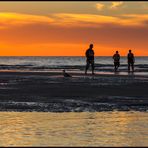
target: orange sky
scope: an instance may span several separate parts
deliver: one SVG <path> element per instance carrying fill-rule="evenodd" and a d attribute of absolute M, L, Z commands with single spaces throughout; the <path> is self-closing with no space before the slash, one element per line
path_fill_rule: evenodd
<path fill-rule="evenodd" d="M 108 56 L 113 55 L 116 50 L 118 50 L 122 56 L 127 55 L 128 50 L 131 49 L 138 56 L 148 56 L 148 2 L 90 2 L 52 2 L 0 2 L 0 56 L 81 56 L 85 55 L 85 51 L 88 47 L 90 43 L 94 43 L 94 50 L 96 56 Z"/>

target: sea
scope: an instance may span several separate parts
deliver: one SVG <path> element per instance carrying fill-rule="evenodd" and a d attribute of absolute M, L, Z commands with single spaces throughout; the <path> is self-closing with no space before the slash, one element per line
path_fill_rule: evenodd
<path fill-rule="evenodd" d="M 129 146 L 148 146 L 148 111 L 115 111 L 117 110 L 109 111 L 93 111 L 85 110 L 78 112 L 73 111 L 67 112 L 49 112 L 51 111 L 46 112 L 38 111 L 40 112 L 33 111 L 29 112 L 10 111 L 0 111 L 0 147 L 15 146 L 81 146 L 120 146 L 124 147 Z M 14 71 L 53 72 L 60 72 L 64 69 L 69 72 L 74 73 L 84 73 L 86 62 L 85 57 L 18 57 L 11 57 L 0 57 L 0 72 L 5 71 Z M 114 74 L 113 60 L 112 57 L 95 57 L 95 73 L 100 74 Z M 148 76 L 148 57 L 135 57 L 135 70 L 134 74 L 142 76 Z M 121 57 L 119 71 L 118 75 L 128 75 L 127 66 L 127 61 L 126 57 Z"/>
<path fill-rule="evenodd" d="M 80 73 L 84 72 L 86 63 L 86 58 L 83 56 L 73 57 L 75 56 L 68 56 L 54 57 L 56 56 L 48 57 L 49 56 L 41 57 L 35 56 L 21 57 L 17 57 L 10 56 L 6 57 L 0 57 L 0 71 L 45 71 L 50 72 L 55 71 L 59 72 L 63 70 L 64 69 L 68 71 L 69 72 L 76 72 Z M 114 68 L 113 61 L 112 57 L 101 56 L 97 56 L 96 58 L 95 56 L 95 72 L 98 73 L 106 74 L 110 74 L 114 73 Z M 147 75 L 148 73 L 148 57 L 135 57 L 135 73 L 133 74 L 143 75 Z M 127 58 L 125 57 L 121 57 L 119 71 L 120 73 L 118 74 L 128 74 L 127 71 Z"/>

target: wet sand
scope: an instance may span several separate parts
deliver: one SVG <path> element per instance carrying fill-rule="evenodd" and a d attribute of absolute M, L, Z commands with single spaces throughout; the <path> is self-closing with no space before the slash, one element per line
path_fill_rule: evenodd
<path fill-rule="evenodd" d="M 86 106 L 86 102 L 89 102 L 89 105 L 97 103 L 102 103 L 104 108 L 101 109 L 102 106 L 94 106 L 96 111 L 109 110 L 131 110 L 129 109 L 147 111 L 148 109 L 148 77 L 139 76 L 131 75 L 133 74 L 127 75 L 115 75 L 96 74 L 93 76 L 89 74 L 85 76 L 84 74 L 80 73 L 72 73 L 72 78 L 64 78 L 60 72 L 12 72 L 0 72 L 0 111 L 27 111 L 25 110 L 34 111 L 51 111 L 51 107 L 55 103 L 61 103 L 64 108 L 68 104 L 63 101 L 71 101 L 72 106 L 74 109 L 75 105 L 80 106 L 83 104 L 76 104 L 78 100 L 78 102 L 82 101 Z M 38 105 L 27 105 L 23 102 L 34 102 L 38 103 Z M 45 109 L 45 104 L 47 104 L 50 103 L 50 105 L 46 107 L 47 110 L 43 110 Z M 44 106 L 40 106 L 39 103 L 44 103 Z M 105 103 L 109 104 L 105 107 Z M 72 104 L 72 101 L 75 101 L 75 103 Z M 68 112 L 69 110 L 64 109 Z M 25 104 L 20 104 L 22 102 Z M 58 109 L 54 111 L 59 111 Z"/>

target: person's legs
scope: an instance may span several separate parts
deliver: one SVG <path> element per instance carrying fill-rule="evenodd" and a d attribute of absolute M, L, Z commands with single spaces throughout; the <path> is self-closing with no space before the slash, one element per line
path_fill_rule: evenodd
<path fill-rule="evenodd" d="M 116 62 L 114 62 L 114 71 L 116 71 Z"/>
<path fill-rule="evenodd" d="M 128 71 L 130 71 L 130 62 L 128 62 Z"/>
<path fill-rule="evenodd" d="M 86 62 L 85 74 L 87 74 L 87 71 L 89 67 L 89 63 L 90 64 L 88 60 L 86 61 L 87 63 Z"/>
<path fill-rule="evenodd" d="M 114 62 L 114 70 L 117 71 L 118 67 L 118 63 L 116 62 Z"/>
<path fill-rule="evenodd" d="M 118 64 L 116 62 L 116 72 L 118 68 Z"/>
<path fill-rule="evenodd" d="M 119 64 L 117 61 L 116 66 L 116 72 L 118 70 Z"/>
<path fill-rule="evenodd" d="M 92 73 L 93 75 L 94 73 L 94 61 L 91 61 Z"/>
<path fill-rule="evenodd" d="M 134 71 L 134 63 L 133 62 L 131 63 L 132 71 Z"/>
<path fill-rule="evenodd" d="M 117 65 L 117 71 L 120 65 L 120 62 L 118 62 Z"/>

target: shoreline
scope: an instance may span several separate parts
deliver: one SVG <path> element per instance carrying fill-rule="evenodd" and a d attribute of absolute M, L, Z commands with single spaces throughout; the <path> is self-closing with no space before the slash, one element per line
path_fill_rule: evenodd
<path fill-rule="evenodd" d="M 123 71 L 113 72 L 115 71 L 110 72 L 106 72 L 100 71 L 100 72 L 98 71 L 94 73 L 96 74 L 92 75 L 91 72 L 89 72 L 85 75 L 84 71 L 77 71 L 66 70 L 66 72 L 68 71 L 68 73 L 75 77 L 76 76 L 90 76 L 94 77 L 105 76 L 113 77 L 111 76 L 120 77 L 126 77 L 130 76 L 131 78 L 131 76 L 135 77 L 133 76 L 140 77 L 147 77 L 148 79 L 148 76 L 146 75 L 141 75 L 135 74 L 138 72 L 130 72 L 126 71 L 125 73 L 127 74 L 123 74 Z M 61 75 L 63 78 L 62 71 L 62 70 L 57 71 L 53 70 L 46 71 L 42 70 L 41 71 L 37 70 L 38 71 L 33 70 L 35 71 L 27 70 L 29 71 L 25 70 L 0 70 L 0 75 L 39 75 L 50 76 Z"/>

